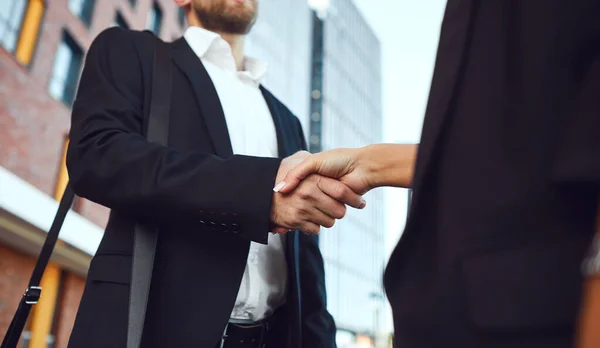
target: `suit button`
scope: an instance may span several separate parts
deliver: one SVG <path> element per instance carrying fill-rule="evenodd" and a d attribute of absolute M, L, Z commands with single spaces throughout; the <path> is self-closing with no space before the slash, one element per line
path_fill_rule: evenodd
<path fill-rule="evenodd" d="M 211 229 L 215 229 L 217 228 L 217 224 L 213 221 L 211 221 L 210 220 L 209 225 Z"/>
<path fill-rule="evenodd" d="M 239 230 L 239 225 L 235 223 L 234 223 L 232 224 L 231 225 L 231 229 L 233 233 L 239 233 L 240 229 Z"/>
<path fill-rule="evenodd" d="M 200 225 L 202 226 L 206 226 L 206 222 L 203 220 L 199 220 Z"/>
<path fill-rule="evenodd" d="M 222 231 L 226 233 L 229 232 L 229 228 L 227 224 L 223 223 L 221 225 Z"/>

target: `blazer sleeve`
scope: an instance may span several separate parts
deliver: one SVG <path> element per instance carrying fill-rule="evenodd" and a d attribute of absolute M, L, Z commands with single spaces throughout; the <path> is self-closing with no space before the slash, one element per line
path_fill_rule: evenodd
<path fill-rule="evenodd" d="M 232 230 L 244 238 L 266 244 L 269 230 L 272 189 L 281 159 L 238 156 L 223 159 L 208 153 L 184 151 L 147 142 L 142 133 L 144 88 L 141 57 L 133 43 L 132 32 L 118 28 L 111 28 L 102 32 L 93 42 L 87 55 L 76 99 L 73 108 L 67 164 L 71 184 L 76 194 L 112 209 L 153 221 L 160 222 L 176 220 L 202 223 L 217 215 L 231 222 Z"/>
<path fill-rule="evenodd" d="M 300 279 L 301 309 L 302 347 L 307 348 L 336 348 L 336 326 L 333 318 L 327 310 L 327 299 L 325 279 L 324 263 L 318 242 L 318 236 L 309 235 L 299 232 L 295 232 L 299 234 L 299 263 Z M 307 146 L 302 127 L 298 120 L 299 140 L 302 145 L 302 150 L 307 150 Z"/>
<path fill-rule="evenodd" d="M 594 2 L 594 7 L 585 12 L 589 19 L 581 24 L 587 26 L 581 32 L 580 44 L 574 59 L 574 75 L 577 82 L 576 99 L 571 113 L 567 117 L 558 145 L 558 154 L 554 173 L 561 183 L 574 184 L 600 189 L 600 2 Z"/>

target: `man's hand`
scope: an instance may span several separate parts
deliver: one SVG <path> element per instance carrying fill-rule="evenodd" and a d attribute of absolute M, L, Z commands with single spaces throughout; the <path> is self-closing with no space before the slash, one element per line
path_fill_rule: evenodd
<path fill-rule="evenodd" d="M 273 231 L 279 233 L 288 230 L 300 230 L 306 233 L 317 234 L 321 226 L 332 227 L 337 219 L 344 218 L 346 211 L 346 204 L 359 209 L 364 208 L 365 203 L 361 196 L 344 184 L 334 179 L 316 175 L 308 175 L 303 178 L 302 182 L 297 184 L 295 190 L 289 194 L 274 193 L 271 215 L 271 221 L 278 227 Z M 281 182 L 289 171 L 311 155 L 307 152 L 300 152 L 283 160 L 278 173 L 276 182 Z"/>

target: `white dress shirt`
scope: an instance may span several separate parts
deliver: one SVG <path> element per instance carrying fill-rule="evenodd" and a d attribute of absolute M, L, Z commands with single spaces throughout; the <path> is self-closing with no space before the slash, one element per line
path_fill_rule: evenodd
<path fill-rule="evenodd" d="M 259 88 L 260 82 L 266 72 L 266 65 L 257 60 L 247 57 L 244 63 L 244 71 L 238 71 L 230 45 L 219 35 L 199 27 L 189 27 L 184 34 L 185 39 L 195 53 L 200 58 L 213 82 L 222 105 L 234 154 L 262 157 L 278 157 L 278 152 L 275 126 L 266 102 Z M 269 316 L 275 309 L 285 302 L 287 279 L 287 267 L 283 236 L 269 233 L 268 246 L 251 242 L 246 268 L 231 316 L 233 320 L 257 321 Z M 214 115 L 205 115 L 205 117 L 217 117 Z"/>

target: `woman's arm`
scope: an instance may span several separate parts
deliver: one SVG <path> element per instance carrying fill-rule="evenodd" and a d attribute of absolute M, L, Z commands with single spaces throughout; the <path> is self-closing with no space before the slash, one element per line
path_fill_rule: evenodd
<path fill-rule="evenodd" d="M 409 188 L 412 184 L 414 166 L 417 155 L 418 145 L 414 144 L 378 144 L 356 149 L 337 149 L 313 155 L 307 158 L 299 165 L 288 173 L 283 182 L 276 185 L 275 192 L 289 193 L 306 177 L 315 173 L 340 180 L 360 195 L 376 187 L 388 186 Z"/>

